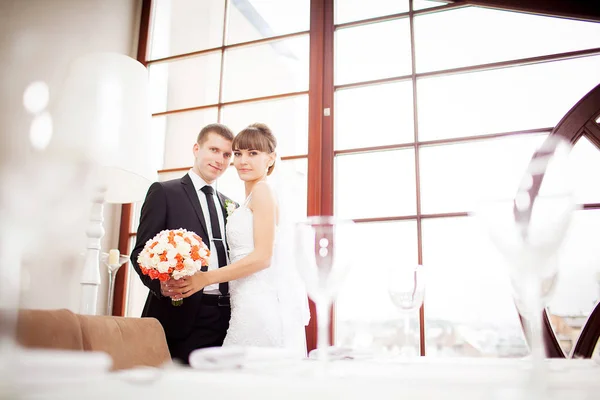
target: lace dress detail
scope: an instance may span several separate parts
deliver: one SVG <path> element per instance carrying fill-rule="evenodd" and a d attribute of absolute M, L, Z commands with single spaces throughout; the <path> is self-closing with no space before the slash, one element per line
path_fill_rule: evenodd
<path fill-rule="evenodd" d="M 231 317 L 228 331 L 223 346 L 234 345 L 268 347 L 284 347 L 283 331 L 282 310 L 279 300 L 275 271 L 269 267 L 247 277 L 229 282 L 229 287 L 231 299 Z M 230 262 L 232 263 L 244 257 L 252 252 L 254 248 L 253 231 L 253 212 L 247 207 L 251 196 L 228 217 L 226 228 L 227 239 L 230 251 Z"/>

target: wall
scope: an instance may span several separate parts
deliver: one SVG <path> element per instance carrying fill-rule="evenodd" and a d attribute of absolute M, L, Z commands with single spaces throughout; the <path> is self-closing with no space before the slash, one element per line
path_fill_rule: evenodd
<path fill-rule="evenodd" d="M 28 221 L 27 216 L 34 218 L 39 213 L 44 213 L 37 232 L 48 232 L 43 248 L 55 245 L 63 233 L 78 245 L 69 248 L 71 254 L 50 251 L 40 255 L 34 252 L 23 260 L 23 270 L 21 276 L 21 306 L 29 308 L 67 308 L 77 312 L 79 308 L 80 278 L 85 247 L 85 221 L 79 219 L 72 226 L 79 228 L 70 233 L 68 228 L 77 210 L 60 214 L 60 209 L 69 204 L 69 198 L 78 198 L 77 191 L 82 189 L 74 187 L 72 193 L 61 193 L 63 200 L 51 206 L 49 200 L 39 193 L 44 183 L 34 176 L 44 177 L 43 167 L 27 173 L 35 163 L 44 158 L 43 152 L 35 152 L 28 139 L 32 116 L 25 111 L 22 100 L 24 89 L 33 81 L 40 80 L 48 84 L 50 96 L 49 109 L 58 97 L 67 67 L 77 57 L 87 52 L 102 51 L 117 52 L 135 57 L 137 50 L 137 37 L 141 12 L 141 0 L 0 0 L 0 122 L 0 170 L 2 177 L 0 193 L 7 194 L 23 191 L 26 204 L 22 226 L 34 226 L 35 221 Z M 106 205 L 104 215 L 106 233 L 102 241 L 103 250 L 117 247 L 120 213 L 120 206 Z M 102 277 L 98 307 L 99 314 L 104 313 L 107 287 L 105 270 L 101 267 Z M 10 215 L 11 205 L 6 194 L 0 204 L 1 211 Z M 8 177 L 18 177 L 24 175 L 16 181 L 35 183 L 15 186 Z M 89 215 L 89 206 L 85 203 L 85 214 Z M 56 225 L 50 227 L 43 225 L 49 221 Z M 16 269 L 19 260 L 11 260 Z M 64 222 L 64 228 L 61 233 L 60 224 Z M 81 245 L 81 251 L 72 250 Z M 27 196 L 28 191 L 37 195 Z"/>

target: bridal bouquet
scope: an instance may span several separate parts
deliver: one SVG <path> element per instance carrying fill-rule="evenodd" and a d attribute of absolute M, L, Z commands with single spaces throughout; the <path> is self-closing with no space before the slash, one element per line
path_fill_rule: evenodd
<path fill-rule="evenodd" d="M 152 279 L 158 279 L 161 281 L 166 281 L 172 278 L 176 280 L 180 279 L 181 277 L 193 275 L 200 270 L 202 266 L 208 266 L 210 251 L 199 236 L 193 232 L 182 229 L 175 230 L 164 230 L 160 232 L 153 238 L 146 243 L 144 248 L 139 255 L 137 261 L 143 274 L 148 276 Z M 179 306 L 183 303 L 183 299 L 176 300 L 172 299 L 173 306 Z"/>

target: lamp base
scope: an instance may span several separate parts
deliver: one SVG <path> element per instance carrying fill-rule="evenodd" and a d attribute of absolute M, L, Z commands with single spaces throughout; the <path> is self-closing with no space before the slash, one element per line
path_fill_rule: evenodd
<path fill-rule="evenodd" d="M 103 210 L 105 195 L 107 189 L 105 185 L 98 187 L 96 192 L 92 200 L 92 210 L 90 216 L 90 222 L 86 231 L 88 241 L 85 262 L 82 274 L 81 282 L 82 288 L 80 306 L 80 313 L 84 314 L 93 315 L 97 315 L 97 310 L 98 290 L 101 283 L 100 268 L 100 256 L 101 240 L 105 232 L 103 226 Z"/>

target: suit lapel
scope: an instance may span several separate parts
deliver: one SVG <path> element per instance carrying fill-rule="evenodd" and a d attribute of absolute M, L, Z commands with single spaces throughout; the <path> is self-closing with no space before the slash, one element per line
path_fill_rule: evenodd
<path fill-rule="evenodd" d="M 181 179 L 182 186 L 190 201 L 195 211 L 201 225 L 205 233 L 206 237 L 211 237 L 208 233 L 206 223 L 198 197 L 198 195 L 195 190 L 195 188 L 188 173 Z"/>

